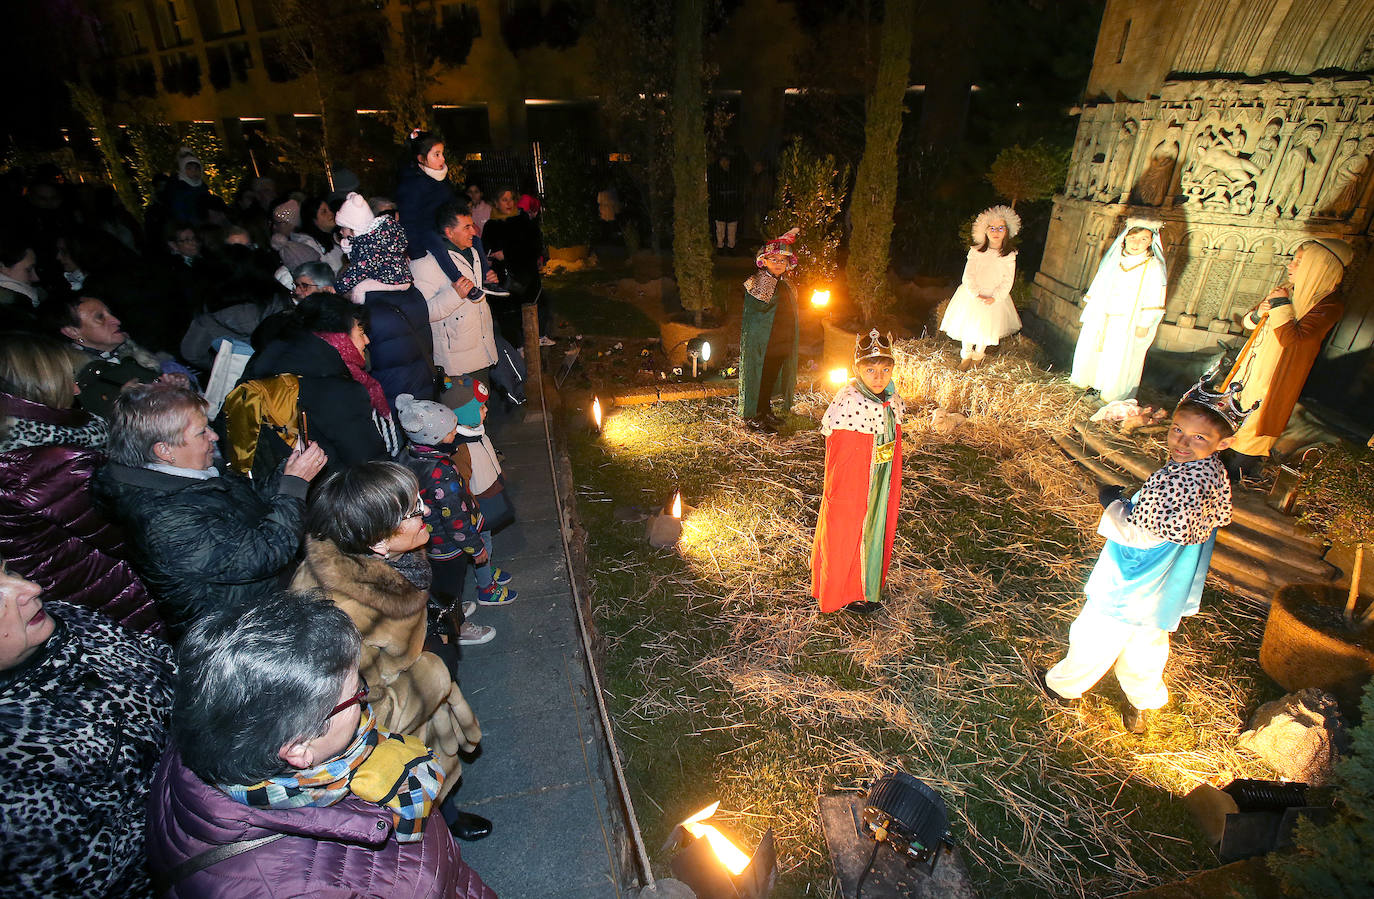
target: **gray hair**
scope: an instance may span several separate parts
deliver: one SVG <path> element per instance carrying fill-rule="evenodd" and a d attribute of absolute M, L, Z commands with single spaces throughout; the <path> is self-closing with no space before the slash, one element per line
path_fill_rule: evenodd
<path fill-rule="evenodd" d="M 307 511 L 306 528 L 311 537 L 333 541 L 345 553 L 366 553 L 371 546 L 397 532 L 405 516 L 413 509 L 420 487 L 415 475 L 405 466 L 393 462 L 373 461 L 330 474 L 316 490 Z"/>
<path fill-rule="evenodd" d="M 203 398 L 188 389 L 170 385 L 154 383 L 135 385 L 122 391 L 115 401 L 110 421 L 108 456 L 112 461 L 132 467 L 141 467 L 146 463 L 160 461 L 153 449 L 157 442 L 179 447 L 185 444 L 184 433 L 194 412 L 207 412 L 208 404 Z"/>
<path fill-rule="evenodd" d="M 295 741 L 317 737 L 327 729 L 328 718 L 350 674 L 359 669 L 360 635 L 348 615 L 317 591 L 306 593 L 281 592 L 237 612 L 212 614 L 195 622 L 184 636 L 177 653 L 178 666 L 171 721 L 172 740 L 187 767 L 208 784 L 249 785 L 292 770 L 279 756 L 281 748 Z"/>
<path fill-rule="evenodd" d="M 307 276 L 317 287 L 335 288 L 335 274 L 333 270 L 327 263 L 320 261 L 312 261 L 300 264 L 291 271 L 293 282 Z"/>

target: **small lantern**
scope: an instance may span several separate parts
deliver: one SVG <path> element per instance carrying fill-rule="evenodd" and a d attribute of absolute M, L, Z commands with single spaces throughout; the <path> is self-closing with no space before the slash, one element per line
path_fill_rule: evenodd
<path fill-rule="evenodd" d="M 752 855 L 748 855 L 712 824 L 702 823 L 716 812 L 719 803 L 713 803 L 685 819 L 674 829 L 664 847 L 665 851 L 675 848 L 679 850 L 670 863 L 674 875 L 692 889 L 700 899 L 764 899 L 771 891 L 776 878 L 776 854 L 772 828 L 768 830 Z"/>
<path fill-rule="evenodd" d="M 698 358 L 704 364 L 710 361 L 711 355 L 711 345 L 706 339 L 698 337 L 687 341 L 687 354 L 691 361 L 692 376 L 695 380 L 698 375 Z"/>
<path fill-rule="evenodd" d="M 685 508 L 683 504 L 680 491 L 676 491 L 672 499 L 661 509 L 650 516 L 647 525 L 647 538 L 650 545 L 659 548 L 666 548 L 676 545 L 683 532 L 682 516 Z"/>
<path fill-rule="evenodd" d="M 674 496 L 669 506 L 668 512 L 671 517 L 680 521 L 682 517 L 682 501 L 680 490 L 675 492 Z"/>
<path fill-rule="evenodd" d="M 827 289 L 818 289 L 813 290 L 810 300 L 812 306 L 818 308 L 823 308 L 829 305 L 831 297 L 831 291 Z"/>
<path fill-rule="evenodd" d="M 848 370 L 844 368 L 836 368 L 829 371 L 828 375 L 828 379 L 831 384 L 836 387 L 844 385 L 848 379 Z"/>

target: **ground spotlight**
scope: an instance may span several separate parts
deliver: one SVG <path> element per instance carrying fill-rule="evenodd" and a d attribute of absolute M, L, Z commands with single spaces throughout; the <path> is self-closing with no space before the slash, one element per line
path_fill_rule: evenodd
<path fill-rule="evenodd" d="M 698 358 L 704 364 L 710 361 L 712 349 L 710 342 L 703 338 L 691 338 L 687 343 L 687 353 L 692 362 L 692 378 L 698 377 Z"/>

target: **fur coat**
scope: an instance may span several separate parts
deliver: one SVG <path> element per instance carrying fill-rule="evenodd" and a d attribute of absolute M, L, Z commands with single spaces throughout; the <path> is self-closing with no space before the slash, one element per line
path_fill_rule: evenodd
<path fill-rule="evenodd" d="M 424 649 L 427 593 L 411 584 L 403 575 L 377 556 L 346 554 L 330 541 L 307 539 L 306 554 L 291 583 L 293 590 L 321 589 L 352 618 L 362 637 L 360 668 L 370 687 L 369 701 L 381 729 L 419 737 L 435 754 L 446 774 L 441 801 L 456 783 L 462 766 L 457 754 L 474 750 L 481 739 L 481 725 L 440 658 Z"/>

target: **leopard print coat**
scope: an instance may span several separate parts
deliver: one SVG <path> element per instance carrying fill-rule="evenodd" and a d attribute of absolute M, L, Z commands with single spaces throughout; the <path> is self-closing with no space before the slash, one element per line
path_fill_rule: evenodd
<path fill-rule="evenodd" d="M 170 646 L 149 636 L 130 633 L 93 611 L 59 602 L 44 603 L 56 626 L 54 633 L 31 659 L 0 673 L 0 859 L 0 894 L 6 897 L 97 896 L 139 897 L 152 894 L 144 866 L 144 810 L 153 774 L 166 744 L 174 668 Z"/>

